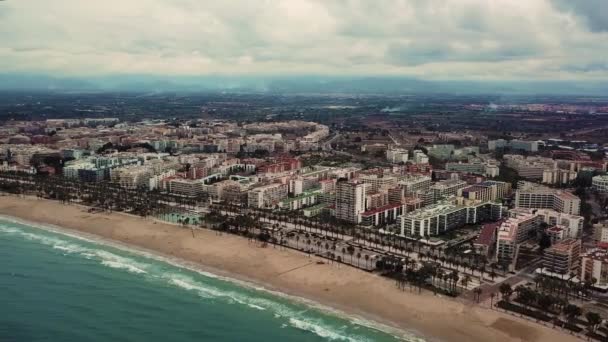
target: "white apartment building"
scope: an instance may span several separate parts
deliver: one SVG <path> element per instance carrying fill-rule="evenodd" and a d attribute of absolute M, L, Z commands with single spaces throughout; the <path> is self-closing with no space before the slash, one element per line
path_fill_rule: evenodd
<path fill-rule="evenodd" d="M 281 200 L 287 198 L 288 194 L 288 184 L 274 183 L 253 188 L 248 191 L 247 196 L 248 206 L 255 208 L 272 208 L 276 207 Z"/>
<path fill-rule="evenodd" d="M 168 181 L 168 191 L 173 194 L 182 195 L 180 196 L 196 197 L 202 195 L 204 192 L 204 183 L 202 179 L 197 180 L 183 179 L 179 178 L 175 178 Z"/>
<path fill-rule="evenodd" d="M 599 192 L 604 193 L 608 193 L 608 175 L 597 175 L 599 176 L 594 176 L 592 179 L 592 185 L 593 189 Z"/>
<path fill-rule="evenodd" d="M 365 212 L 366 206 L 365 199 L 367 184 L 360 181 L 354 180 L 351 181 L 339 180 L 336 186 L 336 205 L 335 210 L 337 219 L 357 224 L 361 222 L 361 214 Z"/>
<path fill-rule="evenodd" d="M 110 176 L 111 182 L 118 184 L 122 187 L 131 189 L 145 187 L 149 187 L 149 181 L 153 174 L 150 168 L 146 166 L 128 166 L 110 170 Z"/>
<path fill-rule="evenodd" d="M 504 155 L 504 159 L 508 167 L 512 168 L 517 171 L 518 175 L 524 178 L 533 179 L 542 179 L 544 171 L 548 169 L 552 169 L 556 168 L 556 163 L 553 159 L 549 158 L 539 157 L 527 157 L 519 155 Z"/>
<path fill-rule="evenodd" d="M 394 187 L 397 183 L 397 178 L 392 176 L 373 174 L 365 174 L 359 178 L 363 183 L 367 184 L 366 191 L 369 193 L 377 192 L 381 189 L 386 189 Z"/>
<path fill-rule="evenodd" d="M 499 262 L 503 262 L 508 265 L 509 269 L 513 271 L 519 250 L 520 244 L 529 239 L 529 232 L 532 230 L 537 229 L 541 221 L 541 217 L 532 213 L 519 213 L 514 217 L 510 217 L 499 225 L 497 239 L 496 258 Z"/>
<path fill-rule="evenodd" d="M 605 289 L 608 289 L 608 249 L 600 248 L 596 248 L 585 252 L 586 253 L 581 254 L 581 271 L 580 278 L 588 281 L 595 279 L 594 287 Z"/>
<path fill-rule="evenodd" d="M 547 169 L 543 171 L 542 183 L 549 184 L 567 184 L 573 181 L 577 178 L 577 173 L 578 172 L 574 171 L 555 168 L 553 169 Z"/>
<path fill-rule="evenodd" d="M 538 184 L 527 182 L 519 182 L 515 197 L 515 208 L 522 208 L 545 209 L 552 209 L 556 211 L 573 215 L 580 215 L 580 199 L 576 196 L 568 192 L 560 190 L 548 188 Z"/>
<path fill-rule="evenodd" d="M 572 215 L 550 209 L 539 209 L 534 212 L 541 217 L 542 221 L 546 223 L 550 226 L 556 226 L 564 230 L 564 238 L 566 237 L 573 238 L 577 239 L 581 237 L 583 228 L 584 218 L 581 216 L 576 215 Z"/>
<path fill-rule="evenodd" d="M 608 221 L 604 221 L 593 225 L 594 242 L 598 243 L 608 243 Z"/>
<path fill-rule="evenodd" d="M 409 158 L 409 154 L 408 150 L 397 148 L 389 148 L 386 152 L 386 158 L 389 162 L 394 163 L 403 163 L 407 162 Z"/>
<path fill-rule="evenodd" d="M 419 192 L 426 192 L 430 187 L 432 183 L 432 179 L 428 176 L 418 175 L 409 175 L 401 178 L 398 183 L 399 186 L 404 189 L 404 196 L 411 196 Z"/>
<path fill-rule="evenodd" d="M 446 202 L 442 202 L 415 210 L 407 213 L 399 217 L 401 228 L 401 236 L 434 236 L 439 235 L 449 230 L 454 229 L 469 224 L 474 224 L 490 220 L 499 220 L 502 216 L 502 206 L 496 203 L 486 202 L 467 205 L 458 205 Z"/>
<path fill-rule="evenodd" d="M 423 151 L 419 150 L 414 150 L 412 154 L 411 162 L 415 164 L 428 164 L 429 160 L 428 157 Z"/>

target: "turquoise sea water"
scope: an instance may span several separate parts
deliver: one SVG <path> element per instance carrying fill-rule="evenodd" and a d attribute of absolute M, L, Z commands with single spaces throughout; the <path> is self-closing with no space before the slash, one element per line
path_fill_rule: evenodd
<path fill-rule="evenodd" d="M 404 333 L 389 332 L 368 322 L 351 318 L 290 298 L 205 273 L 192 271 L 139 252 L 129 251 L 82 238 L 43 229 L 3 217 L 0 221 L 0 341 L 237 341 L 423 341 Z"/>

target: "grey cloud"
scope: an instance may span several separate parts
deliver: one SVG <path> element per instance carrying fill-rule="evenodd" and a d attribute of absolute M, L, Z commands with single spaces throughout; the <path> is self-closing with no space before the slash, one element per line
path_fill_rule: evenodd
<path fill-rule="evenodd" d="M 608 0 L 552 0 L 555 5 L 558 9 L 571 12 L 584 19 L 591 31 L 598 32 L 608 32 Z"/>
<path fill-rule="evenodd" d="M 564 3 L 552 5 L 546 0 L 385 0 L 377 2 L 366 0 L 290 0 L 240 1 L 161 0 L 106 0 L 99 2 L 76 0 L 9 0 L 0 4 L 0 72 L 11 70 L 77 74 L 127 73 L 158 74 L 262 73 L 395 74 L 441 78 L 485 77 L 490 74 L 505 77 L 608 77 L 607 71 L 595 66 L 608 52 L 608 35 L 590 31 L 586 25 L 593 23 L 593 31 L 601 31 L 601 19 L 583 19 L 581 6 L 571 6 L 563 0 L 548 0 Z M 575 13 L 580 20 L 573 22 L 569 13 Z"/>

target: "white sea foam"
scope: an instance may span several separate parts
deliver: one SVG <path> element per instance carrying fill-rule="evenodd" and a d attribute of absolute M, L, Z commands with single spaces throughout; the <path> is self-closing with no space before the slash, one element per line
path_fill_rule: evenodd
<path fill-rule="evenodd" d="M 220 298 L 230 302 L 235 302 L 257 310 L 270 310 L 276 318 L 288 318 L 291 327 L 302 330 L 308 331 L 329 340 L 356 341 L 366 341 L 359 336 L 349 336 L 341 329 L 328 326 L 317 320 L 308 318 L 306 314 L 308 310 L 294 310 L 289 306 L 273 300 L 232 291 L 221 290 L 213 286 L 196 281 L 190 277 L 177 273 L 161 273 L 154 269 L 151 264 L 146 264 L 99 249 L 87 248 L 61 239 L 29 233 L 16 228 L 0 224 L 0 232 L 11 233 L 17 233 L 28 239 L 37 241 L 63 251 L 69 254 L 76 253 L 88 259 L 99 259 L 102 265 L 135 273 L 156 279 L 160 278 L 172 285 L 177 286 L 186 290 L 195 291 L 203 298 Z M 393 337 L 408 341 L 425 341 L 401 330 L 396 334 L 396 329 L 370 321 L 345 315 L 344 313 L 300 297 L 296 297 L 272 290 L 247 282 L 203 271 L 184 261 L 159 255 L 148 251 L 100 238 L 84 236 L 66 231 L 60 227 L 37 224 L 5 216 L 0 215 L 0 219 L 56 233 L 87 242 L 105 245 L 185 269 L 196 272 L 204 277 L 222 280 L 293 301 L 301 303 L 327 313 L 350 320 L 354 324 L 399 336 Z"/>
<path fill-rule="evenodd" d="M 337 341 L 351 341 L 349 342 L 368 341 L 360 337 L 353 337 L 344 335 L 335 329 L 329 328 L 322 325 L 317 322 L 301 319 L 297 319 L 292 317 L 289 320 L 290 325 L 295 328 L 306 331 L 311 332 L 318 336 L 328 340 Z"/>
<path fill-rule="evenodd" d="M 142 274 L 143 273 L 147 273 L 146 271 L 129 264 L 121 263 L 121 262 L 106 260 L 104 260 L 100 263 L 103 265 L 118 269 L 124 269 L 132 273 Z"/>

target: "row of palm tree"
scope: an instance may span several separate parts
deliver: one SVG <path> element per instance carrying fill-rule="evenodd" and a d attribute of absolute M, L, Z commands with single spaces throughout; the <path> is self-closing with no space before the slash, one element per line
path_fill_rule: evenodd
<path fill-rule="evenodd" d="M 553 323 L 562 325 L 562 319 L 573 327 L 579 324 L 578 318 L 583 315 L 583 310 L 578 306 L 569 302 L 567 299 L 543 291 L 538 288 L 534 289 L 521 285 L 514 289 L 507 283 L 502 283 L 499 288 L 503 301 L 507 302 L 511 302 L 512 297 L 515 293 L 515 301 L 521 304 L 525 308 L 532 311 L 537 311 L 550 317 L 553 317 Z M 596 312 L 588 311 L 585 314 L 587 328 L 591 332 L 595 332 L 604 319 Z"/>

